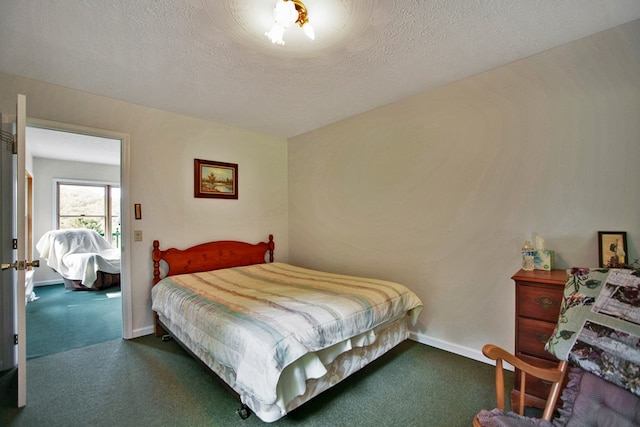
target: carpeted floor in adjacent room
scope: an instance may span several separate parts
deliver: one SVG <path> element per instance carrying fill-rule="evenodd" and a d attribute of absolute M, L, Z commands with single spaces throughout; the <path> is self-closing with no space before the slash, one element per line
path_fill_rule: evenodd
<path fill-rule="evenodd" d="M 26 311 L 27 343 L 27 358 L 30 359 L 88 346 L 122 337 L 122 306 L 120 288 L 116 286 L 102 290 L 94 291 L 78 291 L 66 290 L 63 284 L 36 287 L 35 292 L 38 299 L 27 304 Z"/>

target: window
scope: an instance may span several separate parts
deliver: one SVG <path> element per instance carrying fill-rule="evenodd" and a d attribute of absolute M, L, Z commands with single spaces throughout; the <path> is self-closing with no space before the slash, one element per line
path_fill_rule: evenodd
<path fill-rule="evenodd" d="M 58 181 L 56 185 L 57 201 L 57 229 L 84 228 L 95 230 L 115 247 L 120 248 L 120 187 L 109 184 L 86 182 L 72 182 Z"/>

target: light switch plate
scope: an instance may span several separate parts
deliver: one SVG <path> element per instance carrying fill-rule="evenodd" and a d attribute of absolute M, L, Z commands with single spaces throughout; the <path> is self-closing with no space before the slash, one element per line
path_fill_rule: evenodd
<path fill-rule="evenodd" d="M 142 234 L 142 230 L 134 230 L 134 241 L 139 242 L 141 242 L 143 239 Z"/>

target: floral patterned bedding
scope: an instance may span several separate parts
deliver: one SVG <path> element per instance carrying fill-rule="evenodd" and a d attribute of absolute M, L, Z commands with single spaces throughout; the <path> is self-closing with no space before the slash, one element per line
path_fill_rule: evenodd
<path fill-rule="evenodd" d="M 566 360 L 610 382 L 626 389 L 640 397 L 640 274 L 637 270 L 621 269 L 595 269 L 573 268 L 566 284 L 558 323 L 552 336 L 545 346 L 547 350 L 561 360 Z"/>

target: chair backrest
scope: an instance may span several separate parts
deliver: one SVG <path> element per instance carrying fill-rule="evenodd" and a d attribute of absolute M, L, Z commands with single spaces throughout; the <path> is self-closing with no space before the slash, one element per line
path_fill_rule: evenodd
<path fill-rule="evenodd" d="M 525 406 L 524 399 L 526 392 L 526 375 L 528 374 L 548 382 L 552 383 L 543 414 L 542 418 L 550 422 L 557 401 L 559 397 L 563 380 L 568 369 L 568 361 L 560 361 L 556 368 L 545 368 L 537 367 L 527 363 L 501 348 L 491 344 L 486 344 L 482 350 L 483 354 L 490 359 L 496 361 L 496 393 L 497 407 L 501 410 L 505 410 L 504 375 L 503 360 L 520 370 L 520 395 L 519 414 L 523 415 Z"/>

